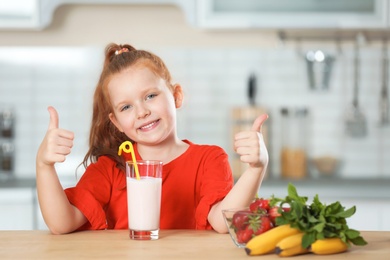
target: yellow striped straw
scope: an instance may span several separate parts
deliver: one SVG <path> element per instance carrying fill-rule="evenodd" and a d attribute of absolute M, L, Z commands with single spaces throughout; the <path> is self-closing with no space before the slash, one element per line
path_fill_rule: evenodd
<path fill-rule="evenodd" d="M 126 153 L 131 153 L 133 164 L 134 162 L 134 166 L 136 175 L 136 179 L 139 180 L 140 180 L 140 177 L 138 169 L 138 165 L 137 165 L 134 151 L 132 143 L 129 141 L 124 141 L 120 146 L 118 150 L 118 155 L 120 156 L 122 153 L 122 151 Z"/>

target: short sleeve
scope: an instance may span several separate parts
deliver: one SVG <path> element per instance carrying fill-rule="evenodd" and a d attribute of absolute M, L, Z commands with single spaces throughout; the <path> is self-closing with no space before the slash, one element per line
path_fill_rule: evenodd
<path fill-rule="evenodd" d="M 224 199 L 232 188 L 234 183 L 232 173 L 227 155 L 222 148 L 213 145 L 211 150 L 202 162 L 203 172 L 202 180 L 200 186 L 200 200 L 195 212 L 196 224 L 196 229 L 213 229 L 208 221 L 208 215 L 212 206 L 218 202 Z"/>
<path fill-rule="evenodd" d="M 89 229 L 96 230 L 108 228 L 106 210 L 110 202 L 112 194 L 114 174 L 118 173 L 119 170 L 115 168 L 115 163 L 108 157 L 103 156 L 98 159 L 98 161 L 88 166 L 85 172 L 75 187 L 65 189 L 65 193 L 70 203 L 79 209 L 84 215 L 87 218 L 88 222 L 77 230 L 84 230 Z"/>
<path fill-rule="evenodd" d="M 107 227 L 106 217 L 101 205 L 98 202 L 91 193 L 84 189 L 77 187 L 72 187 L 74 188 L 69 188 L 65 190 L 65 194 L 66 194 L 70 203 L 79 209 L 84 215 L 88 221 L 85 225 L 81 226 L 78 230 L 93 230 L 106 229 Z"/>

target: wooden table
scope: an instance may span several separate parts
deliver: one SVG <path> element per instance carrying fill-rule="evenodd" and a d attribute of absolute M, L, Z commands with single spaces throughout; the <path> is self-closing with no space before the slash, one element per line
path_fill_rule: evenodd
<path fill-rule="evenodd" d="M 247 256 L 244 249 L 235 247 L 228 234 L 218 234 L 213 231 L 175 230 L 160 230 L 160 239 L 155 241 L 130 241 L 127 230 L 105 230 L 103 231 L 86 231 L 63 235 L 53 235 L 46 231 L 0 231 L 0 259 L 89 259 L 175 259 L 254 259 L 281 259 L 273 254 L 262 256 Z M 384 232 L 360 232 L 369 244 L 363 247 L 353 246 L 348 252 L 336 255 L 318 256 L 311 254 L 293 257 L 294 260 L 301 259 L 311 259 L 316 258 L 321 260 L 334 259 L 362 259 L 373 260 L 390 259 L 390 231 Z"/>

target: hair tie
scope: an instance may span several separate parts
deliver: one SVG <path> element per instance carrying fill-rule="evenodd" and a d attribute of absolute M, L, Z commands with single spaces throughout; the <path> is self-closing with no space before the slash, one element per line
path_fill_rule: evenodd
<path fill-rule="evenodd" d="M 121 54 L 125 52 L 129 52 L 129 49 L 124 47 L 125 48 L 119 49 L 121 50 L 116 50 L 115 53 L 115 55 L 117 55 Z"/>

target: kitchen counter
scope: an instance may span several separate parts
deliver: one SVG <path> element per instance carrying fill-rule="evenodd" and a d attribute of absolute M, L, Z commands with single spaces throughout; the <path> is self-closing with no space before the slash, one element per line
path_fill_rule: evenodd
<path fill-rule="evenodd" d="M 5 180 L 1 180 L 0 183 L 0 188 L 35 188 L 36 184 L 36 182 L 35 178 L 17 178 L 13 177 Z"/>
<path fill-rule="evenodd" d="M 6 180 L 1 180 L 0 183 L 0 189 L 9 188 L 36 188 L 36 181 L 35 177 L 33 178 L 23 178 L 13 177 Z M 66 187 L 74 186 L 77 182 L 75 178 L 76 177 L 64 176 L 59 176 L 59 178 L 63 186 Z"/>
<path fill-rule="evenodd" d="M 160 230 L 160 239 L 153 241 L 130 241 L 127 230 L 103 230 L 101 231 L 86 231 L 63 235 L 53 235 L 46 231 L 0 231 L 0 251 L 1 259 L 73 259 L 77 258 L 88 259 L 102 258 L 107 259 L 191 259 L 249 259 L 254 257 L 247 256 L 244 249 L 236 247 L 228 234 L 219 234 L 214 231 L 176 230 Z M 390 232 L 381 232 L 367 231 L 361 233 L 369 244 L 365 246 L 352 246 L 348 252 L 335 255 L 317 256 L 310 254 L 294 257 L 294 259 L 312 259 L 317 258 L 322 260 L 348 258 L 373 260 L 388 259 L 390 252 Z M 281 259 L 273 254 L 261 256 L 261 259 Z"/>
<path fill-rule="evenodd" d="M 269 197 L 273 195 L 279 197 L 283 197 L 287 195 L 287 189 L 288 183 L 292 183 L 297 189 L 299 195 L 311 198 L 318 194 L 320 198 L 325 198 L 330 200 L 349 199 L 384 200 L 390 200 L 390 192 L 388 188 L 390 185 L 390 178 L 374 179 L 352 179 L 330 178 L 306 179 L 301 180 L 277 179 L 270 178 L 264 180 L 260 188 L 259 193 L 259 197 Z M 4 181 L 0 181 L 0 189 L 9 189 L 36 188 L 36 182 L 35 178 L 13 178 Z M 61 177 L 60 180 L 64 188 L 74 186 L 77 182 L 75 178 L 67 177 Z"/>
<path fill-rule="evenodd" d="M 355 197 L 356 195 L 368 197 L 386 197 L 390 198 L 390 192 L 387 190 L 390 185 L 390 178 L 377 178 L 357 179 L 353 178 L 349 179 L 337 178 L 311 178 L 299 180 L 280 179 L 270 178 L 268 179 L 264 179 L 261 188 L 274 189 L 283 189 L 283 193 L 287 193 L 287 186 L 289 182 L 293 183 L 299 191 L 299 188 L 307 189 L 308 188 L 312 188 L 316 190 L 332 190 L 332 192 L 336 191 L 337 194 L 343 194 L 348 193 L 351 189 L 360 191 L 357 194 L 349 195 Z M 15 178 L 0 181 L 0 188 L 26 188 L 28 187 L 35 188 L 36 184 L 36 178 Z M 59 180 L 63 183 L 76 183 L 75 178 L 62 176 Z M 373 189 L 377 192 L 372 193 Z M 279 195 L 276 192 L 275 195 Z"/>

